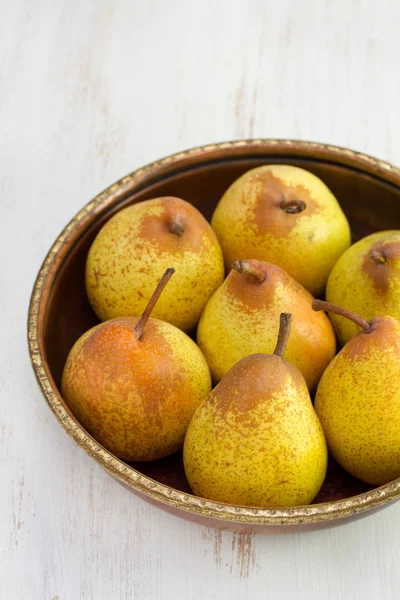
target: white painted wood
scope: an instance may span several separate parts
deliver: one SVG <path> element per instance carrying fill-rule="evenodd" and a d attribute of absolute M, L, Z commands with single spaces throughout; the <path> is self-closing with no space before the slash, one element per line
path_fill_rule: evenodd
<path fill-rule="evenodd" d="M 0 119 L 1 283 L 0 390 L 0 597 L 6 599 L 59 600 L 118 598 L 223 600 L 228 599 L 400 599 L 400 505 L 345 527 L 314 533 L 281 537 L 241 536 L 192 525 L 144 503 L 112 480 L 67 437 L 49 411 L 37 387 L 28 360 L 25 325 L 29 294 L 38 268 L 52 241 L 73 214 L 101 189 L 133 169 L 172 152 L 203 143 L 246 137 L 294 137 L 345 145 L 400 164 L 400 37 L 400 3 L 396 0 L 322 0 L 172 1 L 90 0 L 3 0 L 0 23 Z"/>

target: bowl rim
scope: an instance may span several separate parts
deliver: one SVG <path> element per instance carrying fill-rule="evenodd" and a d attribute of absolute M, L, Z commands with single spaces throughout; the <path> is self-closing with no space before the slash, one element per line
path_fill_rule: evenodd
<path fill-rule="evenodd" d="M 377 175 L 386 182 L 391 182 L 400 188 L 400 169 L 386 162 L 365 154 L 337 146 L 314 142 L 280 139 L 253 139 L 218 143 L 195 147 L 163 158 L 138 169 L 114 183 L 95 197 L 75 215 L 53 243 L 39 270 L 31 296 L 28 315 L 28 340 L 31 362 L 39 385 L 51 409 L 62 426 L 81 448 L 118 480 L 151 500 L 188 513 L 233 523 L 252 525 L 290 525 L 309 524 L 339 519 L 376 508 L 400 497 L 400 478 L 367 492 L 344 499 L 305 506 L 270 508 L 239 506 L 208 500 L 175 489 L 151 479 L 117 458 L 93 438 L 75 419 L 64 403 L 51 374 L 44 352 L 43 325 L 47 300 L 57 272 L 68 254 L 73 244 L 94 219 L 117 200 L 125 197 L 141 183 L 167 172 L 173 167 L 177 169 L 195 164 L 199 161 L 216 159 L 217 155 L 225 151 L 227 160 L 245 150 L 254 152 L 258 149 L 271 151 L 275 150 L 278 154 L 287 155 L 289 151 L 300 158 L 310 156 L 315 159 L 315 152 L 320 154 L 317 160 L 328 159 L 332 162 L 359 168 L 363 173 Z"/>

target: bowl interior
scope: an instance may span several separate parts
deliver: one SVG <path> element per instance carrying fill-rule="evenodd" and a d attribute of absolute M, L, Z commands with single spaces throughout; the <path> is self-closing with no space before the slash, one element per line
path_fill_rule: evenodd
<path fill-rule="evenodd" d="M 208 160 L 176 169 L 136 187 L 133 193 L 116 201 L 100 212 L 70 249 L 58 272 L 49 295 L 44 323 L 44 357 L 47 362 L 56 385 L 60 386 L 61 375 L 68 352 L 81 334 L 98 322 L 86 298 L 84 280 L 85 261 L 89 247 L 99 229 L 108 218 L 123 207 L 136 202 L 161 196 L 178 196 L 192 203 L 209 219 L 221 195 L 234 180 L 249 169 L 266 163 L 285 163 L 302 167 L 314 173 L 324 181 L 337 197 L 350 222 L 354 241 L 377 230 L 400 228 L 400 188 L 374 175 L 369 174 L 355 167 L 341 165 L 333 161 L 289 156 L 261 154 L 256 156 L 242 156 L 225 159 Z M 367 491 L 372 487 L 355 479 L 330 460 L 327 477 L 323 487 L 315 502 L 323 502 L 345 498 Z M 134 468 L 153 479 L 179 490 L 190 492 L 184 473 L 181 454 L 179 453 L 171 457 L 150 463 L 132 463 Z"/>

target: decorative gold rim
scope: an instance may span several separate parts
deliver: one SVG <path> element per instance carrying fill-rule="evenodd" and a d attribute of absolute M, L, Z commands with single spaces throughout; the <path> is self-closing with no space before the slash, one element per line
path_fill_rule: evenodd
<path fill-rule="evenodd" d="M 215 151 L 226 150 L 228 156 L 234 156 L 237 149 L 274 149 L 283 154 L 289 150 L 298 155 L 305 155 L 317 151 L 327 158 L 346 164 L 347 160 L 358 163 L 359 168 L 369 173 L 380 175 L 387 181 L 391 181 L 400 187 L 400 170 L 387 162 L 344 148 L 319 143 L 277 139 L 269 140 L 257 139 L 226 142 L 198 147 L 166 157 L 137 170 L 112 185 L 89 202 L 71 221 L 60 234 L 47 255 L 39 271 L 31 297 L 28 320 L 28 337 L 31 361 L 39 384 L 50 407 L 65 430 L 84 450 L 118 480 L 153 500 L 177 509 L 206 517 L 237 523 L 256 525 L 289 525 L 308 524 L 339 519 L 378 507 L 396 499 L 400 496 L 400 478 L 390 483 L 365 493 L 342 500 L 301 507 L 272 509 L 235 506 L 206 500 L 174 489 L 148 478 L 119 460 L 91 437 L 75 420 L 65 407 L 50 373 L 46 368 L 43 352 L 43 341 L 39 329 L 39 325 L 44 316 L 41 312 L 46 302 L 45 283 L 53 277 L 66 255 L 66 243 L 78 238 L 84 226 L 107 206 L 124 197 L 137 185 L 174 164 L 192 164 L 200 158 L 211 158 Z"/>

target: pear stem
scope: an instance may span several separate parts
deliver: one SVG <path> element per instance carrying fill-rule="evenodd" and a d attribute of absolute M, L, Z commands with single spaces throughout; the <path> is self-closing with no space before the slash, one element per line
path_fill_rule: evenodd
<path fill-rule="evenodd" d="M 371 333 L 371 327 L 369 323 L 365 320 L 359 316 L 352 312 L 344 308 L 329 302 L 324 301 L 320 300 L 313 300 L 312 307 L 314 311 L 318 311 L 322 310 L 336 314 L 344 317 L 352 321 L 358 326 L 363 329 L 365 333 Z"/>
<path fill-rule="evenodd" d="M 293 214 L 297 214 L 304 211 L 305 210 L 307 206 L 305 202 L 301 200 L 283 200 L 280 205 L 280 208 L 286 212 L 286 213 Z"/>
<path fill-rule="evenodd" d="M 170 222 L 169 228 L 170 232 L 180 237 L 181 236 L 184 234 L 185 230 L 185 228 L 179 223 L 175 221 L 171 223 Z"/>
<path fill-rule="evenodd" d="M 291 313 L 281 313 L 280 318 L 280 324 L 277 343 L 274 351 L 274 355 L 278 356 L 283 359 L 285 353 L 290 333 L 292 317 Z"/>
<path fill-rule="evenodd" d="M 371 250 L 369 254 L 370 258 L 376 262 L 382 264 L 386 263 L 386 261 L 385 257 L 383 253 L 375 250 Z"/>
<path fill-rule="evenodd" d="M 143 313 L 134 329 L 137 335 L 138 340 L 140 340 L 144 329 L 148 321 L 152 311 L 159 298 L 168 282 L 176 270 L 173 268 L 168 268 L 163 275 L 151 297 Z"/>
<path fill-rule="evenodd" d="M 244 274 L 249 276 L 256 282 L 261 283 L 265 280 L 266 276 L 265 274 L 259 266 L 249 261 L 245 260 L 235 261 L 232 265 L 232 269 L 236 270 L 239 273 Z"/>

